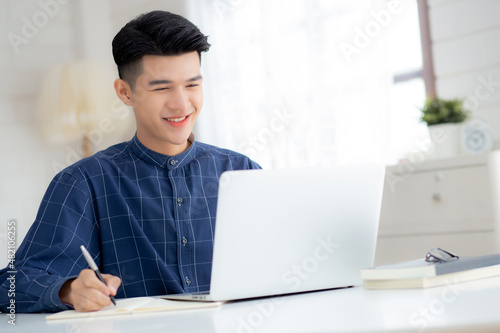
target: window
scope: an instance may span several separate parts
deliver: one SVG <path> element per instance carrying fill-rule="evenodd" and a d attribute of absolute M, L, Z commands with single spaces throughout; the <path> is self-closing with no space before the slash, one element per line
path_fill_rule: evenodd
<path fill-rule="evenodd" d="M 417 5 L 413 0 L 392 1 L 380 0 L 337 1 L 325 0 L 258 0 L 252 1 L 216 0 L 203 2 L 191 1 L 190 17 L 209 38 L 212 48 L 203 58 L 202 70 L 204 77 L 205 101 L 204 111 L 198 121 L 196 133 L 199 140 L 236 150 L 248 155 L 266 168 L 328 165 L 333 163 L 368 162 L 392 163 L 419 147 L 418 142 L 427 138 L 426 126 L 419 122 L 419 107 L 423 105 L 426 94 L 423 81 Z"/>

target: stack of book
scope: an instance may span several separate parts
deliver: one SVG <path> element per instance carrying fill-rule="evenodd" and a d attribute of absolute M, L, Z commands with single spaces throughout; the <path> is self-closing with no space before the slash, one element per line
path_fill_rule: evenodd
<path fill-rule="evenodd" d="M 367 289 L 391 289 L 414 288 L 423 288 L 473 280 L 495 276 L 500 276 L 500 254 L 496 254 L 486 256 L 462 258 L 448 262 L 437 263 L 433 262 L 427 262 L 423 259 L 365 269 L 361 269 L 361 277 L 363 281 L 363 287 Z"/>

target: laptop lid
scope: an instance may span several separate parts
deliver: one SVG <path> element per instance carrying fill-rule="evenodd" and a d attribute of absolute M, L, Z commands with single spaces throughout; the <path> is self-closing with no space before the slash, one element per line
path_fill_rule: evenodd
<path fill-rule="evenodd" d="M 326 168 L 305 168 L 278 170 L 250 170 L 225 172 L 220 178 L 210 292 L 212 300 L 230 300 L 292 293 L 341 287 L 361 284 L 360 269 L 373 266 L 382 196 L 385 169 L 383 165 L 366 164 L 362 165 L 343 165 Z"/>

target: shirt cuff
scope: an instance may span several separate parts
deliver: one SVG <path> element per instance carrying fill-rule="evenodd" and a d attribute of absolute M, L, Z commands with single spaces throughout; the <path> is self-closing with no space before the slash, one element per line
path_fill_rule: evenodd
<path fill-rule="evenodd" d="M 61 278 L 48 287 L 43 296 L 43 310 L 50 312 L 57 312 L 67 310 L 74 310 L 73 306 L 66 304 L 62 302 L 59 296 L 59 292 L 63 284 L 69 280 L 77 278 L 79 276 L 71 276 L 69 277 Z"/>

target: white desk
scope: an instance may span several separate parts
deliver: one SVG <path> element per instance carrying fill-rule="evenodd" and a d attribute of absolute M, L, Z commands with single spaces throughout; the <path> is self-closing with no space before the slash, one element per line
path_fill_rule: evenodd
<path fill-rule="evenodd" d="M 93 332 L 236 332 L 240 333 L 261 332 L 370 332 L 392 331 L 399 332 L 500 332 L 500 276 L 461 284 L 427 289 L 405 290 L 365 290 L 360 287 L 302 294 L 282 297 L 227 303 L 218 308 L 181 312 L 166 312 L 143 315 L 126 315 L 93 319 L 47 322 L 44 314 L 18 314 L 15 328 L 7 324 L 6 315 L 1 313 L 0 332 L 13 332 L 60 333 Z"/>

